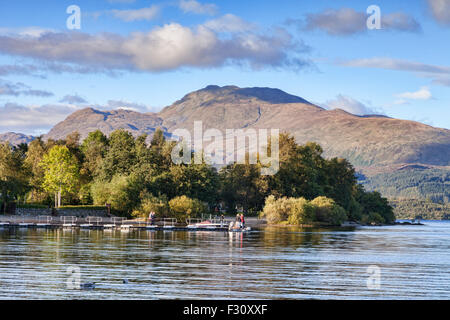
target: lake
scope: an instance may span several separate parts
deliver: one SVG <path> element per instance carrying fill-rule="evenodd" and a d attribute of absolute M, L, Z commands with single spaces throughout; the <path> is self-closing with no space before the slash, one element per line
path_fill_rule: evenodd
<path fill-rule="evenodd" d="M 0 299 L 450 299 L 450 221 L 424 221 L 425 226 L 390 226 L 332 230 L 328 229 L 306 229 L 286 227 L 268 227 L 246 234 L 214 232 L 90 231 L 78 230 L 0 229 Z M 95 290 L 80 290 L 69 287 L 80 277 L 81 283 L 96 282 Z"/>

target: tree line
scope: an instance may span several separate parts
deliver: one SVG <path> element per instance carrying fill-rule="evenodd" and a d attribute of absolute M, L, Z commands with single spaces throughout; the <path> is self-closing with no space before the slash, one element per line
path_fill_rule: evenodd
<path fill-rule="evenodd" d="M 183 218 L 197 216 L 202 213 L 216 212 L 220 209 L 232 215 L 241 210 L 247 214 L 263 214 L 269 221 L 297 224 L 307 221 L 321 221 L 334 224 L 347 220 L 380 223 L 392 223 L 395 219 L 391 208 L 386 199 L 376 192 L 367 192 L 357 182 L 354 168 L 347 160 L 338 158 L 326 159 L 322 156 L 323 149 L 316 143 L 298 145 L 292 136 L 284 133 L 279 135 L 280 169 L 274 176 L 260 175 L 262 164 L 244 164 L 232 163 L 218 169 L 208 164 L 174 164 L 171 159 L 171 153 L 177 142 L 165 139 L 162 131 L 157 128 L 148 144 L 146 134 L 135 138 L 129 131 L 119 129 L 106 136 L 99 130 L 92 132 L 81 143 L 79 134 L 75 132 L 63 140 L 46 140 L 38 137 L 28 145 L 11 146 L 6 143 L 0 145 L 0 187 L 2 207 L 4 212 L 9 202 L 45 204 L 57 207 L 63 204 L 78 205 L 103 205 L 109 202 L 114 213 L 125 216 L 143 216 L 153 211 L 161 216 Z M 282 213 L 271 208 L 287 206 Z"/>

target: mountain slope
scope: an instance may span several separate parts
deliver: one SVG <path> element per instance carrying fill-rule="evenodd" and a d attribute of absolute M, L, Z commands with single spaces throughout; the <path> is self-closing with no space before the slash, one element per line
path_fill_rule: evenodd
<path fill-rule="evenodd" d="M 49 133 L 43 137 L 46 139 L 64 139 L 71 133 L 76 131 L 81 134 L 81 139 L 87 138 L 88 133 L 97 130 L 101 130 L 104 134 L 108 135 L 113 131 L 117 129 L 125 129 L 129 131 L 135 136 L 137 136 L 145 133 L 151 135 L 157 127 L 162 127 L 162 119 L 155 114 L 151 113 L 145 113 L 145 114 L 123 109 L 108 111 L 101 111 L 90 108 L 86 108 L 75 112 L 51 129 Z M 162 130 L 167 131 L 164 127 Z"/>
<path fill-rule="evenodd" d="M 7 133 L 0 134 L 0 142 L 8 142 L 12 145 L 18 145 L 22 143 L 26 143 L 27 144 L 34 140 L 34 137 L 30 135 L 27 135 L 20 133 L 9 132 Z"/>
<path fill-rule="evenodd" d="M 292 133 L 299 143 L 314 141 L 322 145 L 326 156 L 331 157 L 335 156 L 348 158 L 354 165 L 361 166 L 384 165 L 395 163 L 419 163 L 446 166 L 450 165 L 450 130 L 436 128 L 416 122 L 389 118 L 382 116 L 356 116 L 339 109 L 327 110 L 314 105 L 301 98 L 295 98 L 281 91 L 267 88 L 248 88 L 246 96 L 239 93 L 244 89 L 230 86 L 222 87 L 211 86 L 192 93 L 159 112 L 159 116 L 164 119 L 163 124 L 170 131 L 179 128 L 192 129 L 194 121 L 202 121 L 205 128 L 227 129 L 248 128 L 275 128 Z M 261 99 L 269 95 L 270 99 Z M 250 94 L 255 91 L 259 94 Z"/>

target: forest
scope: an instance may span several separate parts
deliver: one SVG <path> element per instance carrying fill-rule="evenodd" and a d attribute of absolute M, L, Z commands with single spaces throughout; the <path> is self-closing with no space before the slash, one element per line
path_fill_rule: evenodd
<path fill-rule="evenodd" d="M 208 164 L 174 164 L 171 159 L 171 152 L 177 142 L 165 138 L 161 130 L 156 130 L 148 144 L 146 134 L 135 138 L 129 131 L 118 129 L 106 137 L 100 130 L 92 132 L 81 142 L 79 133 L 74 132 L 62 140 L 44 140 L 41 136 L 27 145 L 12 146 L 7 143 L 0 144 L 0 172 L 1 212 L 6 213 L 8 204 L 27 205 L 45 205 L 57 208 L 63 205 L 90 205 L 103 206 L 110 203 L 113 214 L 129 217 L 147 216 L 152 210 L 160 217 L 174 217 L 179 220 L 199 216 L 203 213 L 220 213 L 234 214 L 239 211 L 246 214 L 264 217 L 271 223 L 301 224 L 316 223 L 338 225 L 346 220 L 374 224 L 389 224 L 395 221 L 392 206 L 377 192 L 367 192 L 357 181 L 354 168 L 347 160 L 338 158 L 324 159 L 322 148 L 314 142 L 299 146 L 291 135 L 282 133 L 279 138 L 280 170 L 273 176 L 260 175 L 262 164 L 232 163 L 218 169 Z"/>

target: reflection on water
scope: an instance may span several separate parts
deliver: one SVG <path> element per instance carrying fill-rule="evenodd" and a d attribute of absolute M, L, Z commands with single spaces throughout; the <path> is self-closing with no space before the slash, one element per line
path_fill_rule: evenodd
<path fill-rule="evenodd" d="M 186 299 L 190 298 L 219 299 L 305 299 L 388 299 L 411 298 L 435 299 L 450 298 L 450 222 L 426 222 L 426 226 L 406 226 L 368 227 L 351 230 L 310 229 L 269 227 L 248 234 L 207 232 L 95 231 L 0 229 L 0 299 Z M 81 273 L 81 282 L 96 282 L 96 290 L 80 290 L 68 289 L 66 283 L 68 278 L 67 267 L 80 267 Z M 372 265 L 380 266 L 381 274 L 380 290 L 367 289 L 367 268 Z M 129 279 L 129 284 L 123 284 L 122 279 Z"/>

